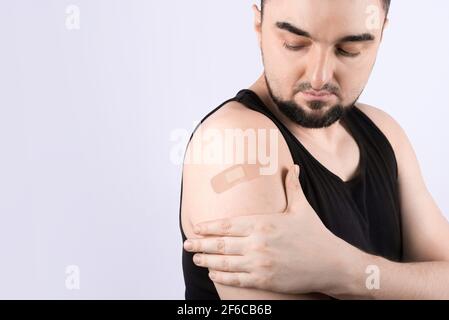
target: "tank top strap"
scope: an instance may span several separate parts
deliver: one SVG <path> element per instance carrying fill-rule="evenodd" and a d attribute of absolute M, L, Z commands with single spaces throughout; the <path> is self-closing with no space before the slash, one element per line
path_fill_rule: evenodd
<path fill-rule="evenodd" d="M 254 91 L 248 89 L 244 89 L 239 91 L 234 100 L 243 104 L 247 107 L 255 111 L 259 112 L 263 114 L 272 120 L 278 128 L 284 130 L 289 131 L 266 106 L 260 98 Z"/>
<path fill-rule="evenodd" d="M 264 115 L 270 119 L 274 123 L 281 133 L 286 142 L 295 164 L 300 164 L 300 160 L 296 155 L 298 146 L 302 149 L 303 147 L 302 145 L 298 145 L 298 140 L 294 136 L 288 129 L 272 112 L 264 103 L 257 94 L 253 91 L 249 89 L 243 89 L 238 92 L 234 99 L 236 101 L 244 105 L 250 109 L 260 113 Z"/>

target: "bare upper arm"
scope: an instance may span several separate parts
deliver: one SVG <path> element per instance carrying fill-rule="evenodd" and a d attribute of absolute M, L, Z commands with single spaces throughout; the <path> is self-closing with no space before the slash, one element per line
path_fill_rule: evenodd
<path fill-rule="evenodd" d="M 388 139 L 394 150 L 398 165 L 398 178 L 401 209 L 404 251 L 404 257 L 410 261 L 418 261 L 449 260 L 449 250 L 447 244 L 449 241 L 449 223 L 441 212 L 427 188 L 423 178 L 417 157 L 411 144 L 406 134 L 399 124 L 390 116 L 386 113 L 376 108 L 362 104 L 358 104 L 359 108 L 378 126 Z"/>
<path fill-rule="evenodd" d="M 230 153 L 224 150 L 224 145 L 228 143 L 235 146 L 239 144 L 237 135 L 241 132 L 248 134 L 253 131 L 256 136 L 260 129 L 267 134 L 270 129 L 278 131 L 274 124 L 262 115 L 243 107 L 239 107 L 235 101 L 219 110 L 204 122 L 195 133 L 187 148 L 186 155 L 191 155 L 197 153 L 196 159 L 185 160 L 183 168 L 183 187 L 182 218 L 188 228 L 191 223 L 233 216 L 248 214 L 280 212 L 286 207 L 286 201 L 281 172 L 293 163 L 286 144 L 281 134 L 277 133 L 277 149 L 269 151 L 272 161 L 276 161 L 274 174 L 268 175 L 262 175 L 256 179 L 236 185 L 231 189 L 222 193 L 218 193 L 213 190 L 211 182 L 213 178 L 227 169 L 242 163 L 237 158 L 243 154 L 245 163 L 247 161 L 247 154 L 260 151 L 256 144 L 256 148 L 251 151 L 247 144 L 239 151 L 232 149 L 232 159 L 223 159 L 224 152 Z M 229 133 L 235 129 L 237 130 L 235 136 Z M 216 159 L 212 159 L 213 155 L 221 154 Z M 198 156 L 199 151 L 202 155 Z"/>
<path fill-rule="evenodd" d="M 195 145 L 206 145 L 200 136 L 209 129 L 213 129 L 215 133 L 219 132 L 224 135 L 226 130 L 235 129 L 253 130 L 259 134 L 270 134 L 270 130 L 276 130 L 277 146 L 268 152 L 273 161 L 277 161 L 275 173 L 268 175 L 262 175 L 247 182 L 239 183 L 232 188 L 222 193 L 216 193 L 211 186 L 211 179 L 226 169 L 238 164 L 235 157 L 232 163 L 217 162 L 213 163 L 184 163 L 183 176 L 182 225 L 187 237 L 195 237 L 192 231 L 193 224 L 203 221 L 211 220 L 242 215 L 284 212 L 287 204 L 284 187 L 284 178 L 287 171 L 293 162 L 284 139 L 273 123 L 267 118 L 234 102 L 233 102 L 215 113 L 202 124 L 201 134 L 195 134 L 188 147 L 187 154 L 193 151 Z M 216 284 L 217 291 L 222 299 L 290 299 L 309 298 L 305 295 L 301 296 L 287 295 L 257 290 L 229 287 Z M 211 149 L 219 148 L 224 144 L 216 139 L 212 139 L 206 144 Z M 242 150 L 247 154 L 252 151 L 247 144 Z M 256 153 L 262 147 L 256 143 Z M 228 135 L 226 139 L 236 140 Z M 236 141 L 227 141 L 236 144 Z"/>

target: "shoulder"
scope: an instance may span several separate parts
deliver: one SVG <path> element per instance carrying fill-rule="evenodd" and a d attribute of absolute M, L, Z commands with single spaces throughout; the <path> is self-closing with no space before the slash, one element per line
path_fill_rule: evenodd
<path fill-rule="evenodd" d="M 276 153 L 277 157 L 283 156 L 288 151 L 288 147 L 282 134 L 270 118 L 261 113 L 248 108 L 242 104 L 236 101 L 230 101 L 204 119 L 194 132 L 192 138 L 187 147 L 187 154 L 199 146 L 202 146 L 200 158 L 203 169 L 208 167 L 212 168 L 223 169 L 240 161 L 248 162 L 255 159 L 247 158 L 254 155 L 258 157 L 263 153 Z M 211 153 L 217 156 L 212 163 L 208 161 Z M 232 150 L 232 146 L 241 148 L 238 150 Z M 274 142 L 272 138 L 276 138 L 274 143 L 270 146 L 270 142 Z M 270 147 L 275 147 L 275 150 L 270 150 Z"/>
<path fill-rule="evenodd" d="M 183 178 L 182 211 L 183 226 L 187 235 L 192 223 L 254 213 L 273 212 L 280 212 L 286 207 L 283 179 L 287 170 L 293 163 L 288 147 L 280 132 L 272 121 L 261 113 L 249 109 L 237 102 L 232 101 L 223 106 L 204 120 L 195 132 L 187 148 L 185 160 L 183 166 Z M 255 163 L 255 165 L 274 168 L 272 173 L 251 179 L 243 179 L 222 193 L 214 189 L 212 181 L 218 176 L 222 175 L 230 169 L 237 166 L 241 168 L 241 172 L 247 172 L 248 163 Z"/>
<path fill-rule="evenodd" d="M 357 103 L 356 106 L 373 122 L 386 137 L 392 146 L 395 152 L 396 156 L 400 155 L 401 151 L 404 146 L 404 143 L 408 143 L 408 139 L 403 129 L 397 121 L 390 115 L 386 112 L 376 107 L 366 104 L 361 103 Z"/>
<path fill-rule="evenodd" d="M 245 106 L 241 103 L 237 101 L 229 101 L 209 116 L 201 123 L 200 128 L 203 129 L 211 128 L 215 129 L 226 128 L 276 128 L 275 124 L 266 116 Z"/>
<path fill-rule="evenodd" d="M 388 139 L 394 151 L 398 166 L 398 176 L 400 185 L 414 185 L 416 190 L 420 191 L 425 190 L 425 185 L 420 168 L 419 162 L 413 147 L 406 133 L 397 121 L 390 115 L 378 108 L 364 104 L 357 104 L 360 110 L 366 114 L 382 132 Z"/>

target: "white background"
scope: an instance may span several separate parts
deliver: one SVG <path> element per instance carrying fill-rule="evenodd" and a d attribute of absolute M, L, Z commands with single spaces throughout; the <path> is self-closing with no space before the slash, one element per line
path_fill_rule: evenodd
<path fill-rule="evenodd" d="M 216 0 L 174 1 L 139 0 L 81 0 L 77 1 L 49 0 L 0 0 L 0 298 L 147 298 L 152 299 L 183 298 L 184 290 L 181 265 L 181 240 L 178 217 L 181 167 L 170 160 L 170 153 L 176 145 L 169 137 L 179 129 L 191 132 L 194 124 L 213 108 L 253 82 L 262 71 L 259 49 L 252 28 L 251 0 L 220 1 Z M 449 41 L 449 1 L 393 0 L 389 25 L 374 73 L 360 101 L 382 108 L 396 118 L 407 131 L 418 155 L 427 184 L 443 212 L 449 215 L 448 181 L 449 177 L 448 125 Z M 76 4 L 80 10 L 80 29 L 69 31 L 66 27 L 66 6 Z M 66 268 L 69 264 L 80 267 L 80 290 L 68 290 L 66 286 Z"/>

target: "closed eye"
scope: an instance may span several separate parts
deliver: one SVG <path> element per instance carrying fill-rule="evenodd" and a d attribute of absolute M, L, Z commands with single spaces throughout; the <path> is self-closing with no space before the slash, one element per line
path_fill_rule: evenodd
<path fill-rule="evenodd" d="M 349 52 L 341 48 L 337 48 L 337 50 L 336 50 L 339 55 L 347 57 L 356 57 L 361 54 L 359 53 L 361 52 Z"/>
<path fill-rule="evenodd" d="M 298 51 L 306 47 L 303 45 L 291 45 L 287 43 L 284 43 L 283 47 L 291 51 Z"/>

